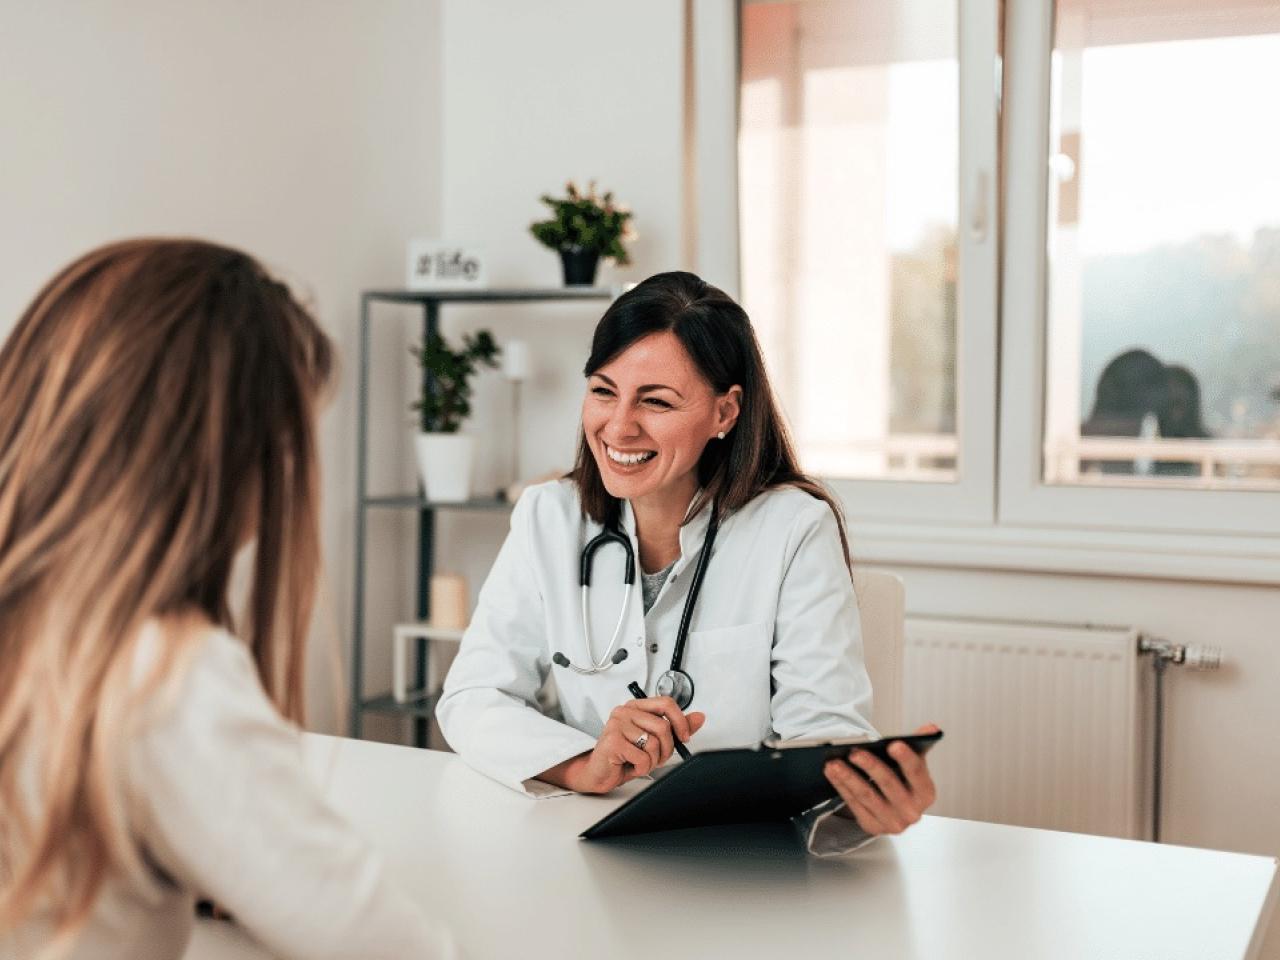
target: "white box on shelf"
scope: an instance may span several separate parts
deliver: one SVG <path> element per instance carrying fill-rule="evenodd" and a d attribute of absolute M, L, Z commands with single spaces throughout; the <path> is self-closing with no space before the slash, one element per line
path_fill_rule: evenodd
<path fill-rule="evenodd" d="M 405 703 L 421 699 L 430 692 L 425 689 L 409 689 L 407 658 L 410 641 L 419 639 L 452 641 L 456 642 L 461 641 L 464 629 L 435 627 L 428 623 L 408 623 L 395 625 L 393 631 L 392 696 L 397 703 Z"/>
<path fill-rule="evenodd" d="M 488 286 L 483 253 L 480 249 L 429 239 L 413 239 L 408 242 L 407 271 L 407 287 L 411 290 L 439 290 L 484 289 Z"/>

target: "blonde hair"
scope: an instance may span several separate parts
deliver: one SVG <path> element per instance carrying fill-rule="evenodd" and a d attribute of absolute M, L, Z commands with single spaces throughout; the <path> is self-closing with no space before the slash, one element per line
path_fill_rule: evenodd
<path fill-rule="evenodd" d="M 116 243 L 87 254 L 57 274 L 28 307 L 0 352 L 0 867 L 0 935 L 47 911 L 57 943 L 68 944 L 89 915 L 109 869 L 142 875 L 141 858 L 129 837 L 116 774 L 130 721 L 142 701 L 181 664 L 184 642 L 199 632 L 167 629 L 158 662 L 140 685 L 133 675 L 140 632 L 149 619 L 209 621 L 245 637 L 268 693 L 285 716 L 303 721 L 303 657 L 319 564 L 314 406 L 332 371 L 333 347 L 310 315 L 254 259 L 236 250 L 194 240 L 141 239 Z M 254 569 L 243 624 L 229 610 L 228 589 L 234 556 L 255 534 Z"/>

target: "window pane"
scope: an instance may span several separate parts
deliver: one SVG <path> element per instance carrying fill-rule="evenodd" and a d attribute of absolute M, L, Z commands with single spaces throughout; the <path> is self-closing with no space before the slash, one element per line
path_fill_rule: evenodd
<path fill-rule="evenodd" d="M 743 300 L 759 333 L 772 378 L 792 423 L 805 469 L 825 476 L 946 481 L 956 480 L 956 240 L 958 161 L 958 84 L 956 0 L 810 0 L 743 5 L 739 179 Z"/>
<path fill-rule="evenodd" d="M 1274 122 L 1276 90 L 1280 90 L 1280 0 L 1061 0 L 1056 9 L 1051 146 L 1047 378 L 1044 475 L 1049 484 L 1157 485 L 1201 488 L 1280 489 L 1280 125 Z"/>

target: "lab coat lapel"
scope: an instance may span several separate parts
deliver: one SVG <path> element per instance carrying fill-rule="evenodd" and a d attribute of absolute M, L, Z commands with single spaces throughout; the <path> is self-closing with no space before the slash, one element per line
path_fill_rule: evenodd
<path fill-rule="evenodd" d="M 695 516 L 686 520 L 679 533 L 681 556 L 677 570 L 696 563 L 708 529 L 711 512 L 711 504 L 707 503 Z M 698 490 L 690 504 L 691 508 L 703 491 Z"/>

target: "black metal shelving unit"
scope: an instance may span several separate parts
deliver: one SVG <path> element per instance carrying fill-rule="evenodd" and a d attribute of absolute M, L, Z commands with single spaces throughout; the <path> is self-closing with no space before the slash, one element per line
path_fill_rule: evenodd
<path fill-rule="evenodd" d="M 357 439 L 357 485 L 351 687 L 350 734 L 360 738 L 364 713 L 372 712 L 414 717 L 415 744 L 425 746 L 438 695 L 433 693 L 409 702 L 396 701 L 388 691 L 369 698 L 364 691 L 365 628 L 365 577 L 368 509 L 399 509 L 416 511 L 418 519 L 416 596 L 416 618 L 424 622 L 430 617 L 429 585 L 433 567 L 435 513 L 439 510 L 506 510 L 510 505 L 497 498 L 480 498 L 458 503 L 433 503 L 420 494 L 369 495 L 368 488 L 369 421 L 369 390 L 374 306 L 378 304 L 419 305 L 422 309 L 422 341 L 439 330 L 441 306 L 452 303 L 467 304 L 542 303 L 611 300 L 617 292 L 607 287 L 568 287 L 548 289 L 500 289 L 444 291 L 370 290 L 361 294 Z M 427 677 L 429 646 L 425 639 L 416 642 L 415 686 L 422 690 Z M 430 384 L 429 376 L 424 372 L 424 389 Z"/>

